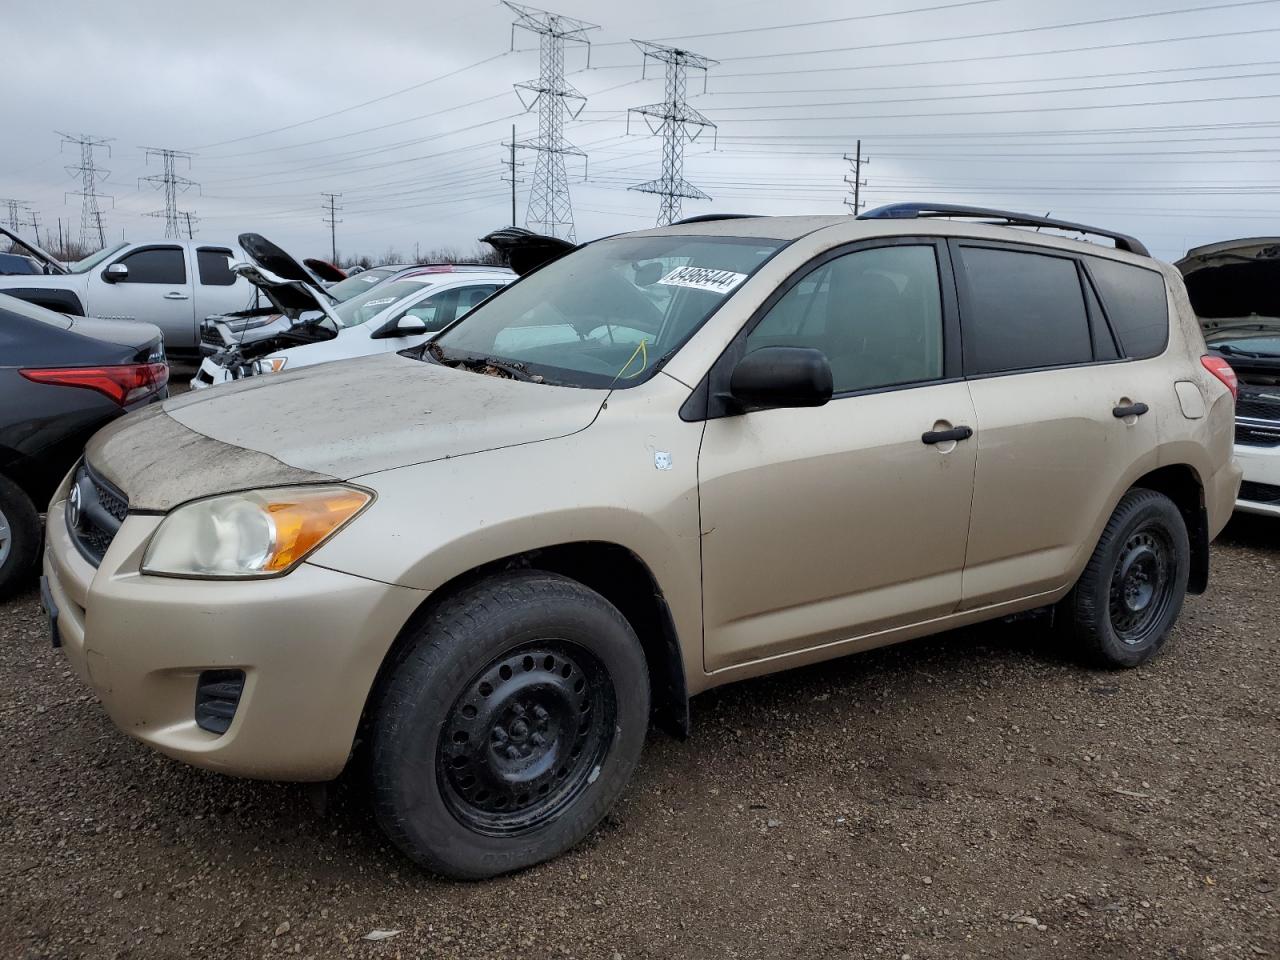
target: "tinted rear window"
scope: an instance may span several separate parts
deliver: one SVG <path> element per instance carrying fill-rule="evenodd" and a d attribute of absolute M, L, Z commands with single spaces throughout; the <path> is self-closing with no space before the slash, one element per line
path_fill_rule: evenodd
<path fill-rule="evenodd" d="M 236 283 L 236 275 L 230 270 L 231 258 L 230 251 L 219 249 L 208 249 L 202 248 L 197 251 L 197 265 L 201 284 L 208 285 L 230 286 Z"/>
<path fill-rule="evenodd" d="M 1096 284 L 1105 310 L 1125 356 L 1134 359 L 1146 359 L 1162 354 L 1168 342 L 1169 322 L 1166 292 L 1163 276 L 1155 271 L 1101 258 L 1089 257 L 1087 261 L 1089 271 Z"/>
<path fill-rule="evenodd" d="M 1093 356 L 1090 331 L 1076 265 L 1072 259 L 1032 253 L 961 245 L 960 252 L 968 293 L 963 319 L 963 347 L 967 374 L 987 374 L 1091 362 Z"/>

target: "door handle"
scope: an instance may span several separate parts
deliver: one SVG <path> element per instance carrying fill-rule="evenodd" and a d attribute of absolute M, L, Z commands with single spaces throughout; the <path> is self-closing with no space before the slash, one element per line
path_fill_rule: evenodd
<path fill-rule="evenodd" d="M 968 440 L 973 434 L 973 430 L 967 426 L 959 426 L 946 430 L 925 432 L 921 438 L 922 442 L 927 445 L 933 445 L 947 442 Z"/>
<path fill-rule="evenodd" d="M 1115 406 L 1112 411 L 1113 416 L 1118 419 L 1121 419 L 1132 416 L 1140 416 L 1148 412 L 1149 408 L 1147 404 L 1140 402 L 1136 402 L 1127 405 Z"/>
<path fill-rule="evenodd" d="M 174 292 L 170 292 L 164 295 L 164 299 L 171 300 L 185 300 L 189 299 L 188 295 L 175 291 Z"/>

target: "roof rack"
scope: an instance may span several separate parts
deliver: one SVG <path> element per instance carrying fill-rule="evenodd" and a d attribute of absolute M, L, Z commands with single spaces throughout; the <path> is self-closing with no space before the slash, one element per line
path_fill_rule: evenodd
<path fill-rule="evenodd" d="M 1113 241 L 1117 249 L 1148 257 L 1150 253 L 1143 243 L 1128 235 L 1082 224 L 1045 217 L 1001 210 L 956 204 L 904 202 L 882 206 L 860 214 L 857 219 L 888 219 L 959 218 L 975 218 L 997 225 L 1021 226 L 1053 229 L 1102 237 Z"/>
<path fill-rule="evenodd" d="M 761 215 L 736 213 L 710 213 L 688 217 L 674 221 L 669 225 L 681 225 L 732 219 L 750 219 L 757 218 Z"/>

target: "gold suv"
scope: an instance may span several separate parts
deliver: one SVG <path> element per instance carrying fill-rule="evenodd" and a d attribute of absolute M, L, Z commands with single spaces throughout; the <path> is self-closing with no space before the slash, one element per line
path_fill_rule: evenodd
<path fill-rule="evenodd" d="M 533 864 L 575 845 L 601 820 L 627 784 L 651 720 L 685 730 L 690 696 L 717 685 L 1042 607 L 1092 662 L 1123 668 L 1144 662 L 1164 644 L 1187 593 L 1206 589 L 1210 541 L 1229 518 L 1241 475 L 1232 460 L 1233 373 L 1207 350 L 1178 273 L 1123 234 L 992 211 L 896 205 L 866 217 L 707 218 L 589 243 L 527 274 L 421 348 L 277 375 L 167 401 L 100 431 L 49 507 L 43 588 L 55 640 L 120 728 L 169 756 L 223 773 L 281 780 L 326 781 L 342 771 L 357 742 L 368 752 L 376 814 L 389 836 L 415 861 L 448 877 L 479 878 Z M 1087 243 L 1019 226 L 1097 233 L 1115 244 Z"/>

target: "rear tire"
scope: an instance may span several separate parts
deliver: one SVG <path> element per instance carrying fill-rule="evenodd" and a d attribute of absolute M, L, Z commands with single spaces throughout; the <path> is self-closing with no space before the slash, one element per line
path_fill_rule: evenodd
<path fill-rule="evenodd" d="M 1113 668 L 1131 668 L 1146 662 L 1164 645 L 1178 616 L 1185 597 L 1190 565 L 1190 546 L 1185 521 L 1175 504 L 1160 492 L 1136 487 L 1125 494 L 1110 518 L 1083 574 L 1057 610 L 1068 639 L 1095 665 Z"/>
<path fill-rule="evenodd" d="M 375 813 L 384 831 L 405 854 L 431 871 L 454 879 L 480 879 L 526 867 L 563 853 L 584 838 L 609 811 L 627 783 L 642 750 L 649 716 L 648 672 L 643 650 L 631 626 L 611 603 L 576 581 L 551 573 L 527 571 L 480 581 L 444 602 L 407 640 L 376 695 L 370 756 Z"/>
<path fill-rule="evenodd" d="M 24 492 L 5 477 L 0 476 L 0 597 L 6 596 L 22 585 L 32 571 L 40 549 L 40 526 L 38 514 L 30 499 Z"/>

